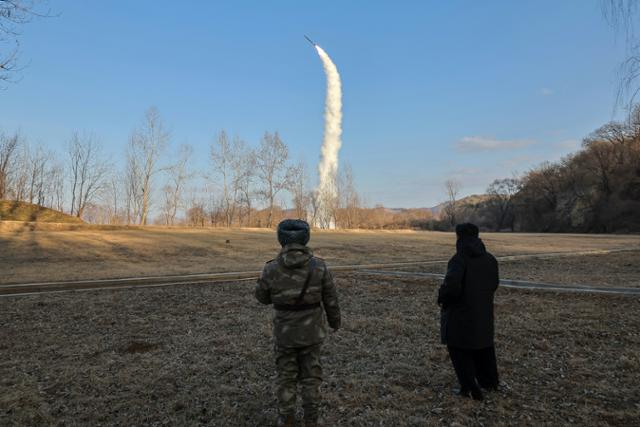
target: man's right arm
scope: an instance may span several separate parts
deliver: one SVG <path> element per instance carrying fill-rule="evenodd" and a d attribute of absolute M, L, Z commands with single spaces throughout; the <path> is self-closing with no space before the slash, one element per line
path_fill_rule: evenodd
<path fill-rule="evenodd" d="M 438 296 L 438 304 L 444 306 L 453 303 L 459 299 L 462 293 L 462 285 L 465 269 L 464 261 L 461 255 L 455 255 L 449 262 L 445 278 L 439 289 Z"/>

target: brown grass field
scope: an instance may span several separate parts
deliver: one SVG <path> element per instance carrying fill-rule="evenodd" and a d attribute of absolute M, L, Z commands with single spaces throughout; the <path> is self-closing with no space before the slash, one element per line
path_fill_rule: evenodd
<path fill-rule="evenodd" d="M 530 425 L 637 425 L 640 418 L 640 298 L 633 296 L 592 295 L 500 289 L 496 296 L 496 343 L 502 388 L 479 403 L 452 396 L 456 380 L 444 347 L 439 344 L 439 312 L 434 300 L 438 280 L 374 276 L 363 273 L 336 273 L 345 328 L 329 336 L 324 349 L 323 419 L 326 426 Z M 274 375 L 270 325 L 271 309 L 254 302 L 252 282 L 238 282 L 131 290 L 76 292 L 0 299 L 0 425 L 176 425 L 269 426 L 275 416 L 271 384 Z M 143 274 L 186 273 L 257 269 L 278 250 L 273 231 L 83 229 L 72 231 L 14 231 L 0 233 L 3 283 L 59 279 L 121 277 Z M 388 232 L 315 232 L 311 246 L 332 264 L 449 258 L 454 244 L 452 233 Z M 514 279 L 615 286 L 639 286 L 639 251 L 618 253 L 501 262 L 502 276 Z M 640 236 L 488 234 L 481 236 L 495 255 L 639 248 Z M 445 265 L 418 268 L 443 272 Z"/>
<path fill-rule="evenodd" d="M 587 285 L 595 287 L 640 288 L 640 250 L 632 250 L 623 252 L 575 256 L 564 256 L 555 258 L 500 261 L 500 278 L 566 285 Z M 441 264 L 402 267 L 402 271 L 410 271 L 436 273 L 444 274 L 446 268 Z"/>
<path fill-rule="evenodd" d="M 9 231 L 0 229 L 0 258 L 3 264 L 0 274 L 0 283 L 18 283 L 43 281 L 93 279 L 234 271 L 259 270 L 265 261 L 275 257 L 279 248 L 274 231 L 261 229 L 240 230 L 163 228 L 81 227 L 70 230 L 32 230 L 22 227 Z M 425 260 L 447 260 L 454 249 L 455 240 L 452 233 L 399 231 L 357 231 L 327 231 L 314 233 L 310 244 L 316 255 L 325 259 L 330 265 Z M 564 235 L 485 233 L 483 238 L 488 248 L 496 255 L 508 255 L 624 248 L 640 248 L 640 236 L 616 235 Z"/>

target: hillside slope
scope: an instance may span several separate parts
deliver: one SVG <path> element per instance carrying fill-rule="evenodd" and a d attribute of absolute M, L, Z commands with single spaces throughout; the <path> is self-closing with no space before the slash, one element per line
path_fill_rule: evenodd
<path fill-rule="evenodd" d="M 464 197 L 456 201 L 456 207 L 474 206 L 480 203 L 484 202 L 489 199 L 490 196 L 486 194 L 482 194 L 478 195 L 474 194 L 469 196 Z M 435 217 L 439 217 L 443 211 L 448 202 L 443 202 L 431 208 L 424 208 L 430 211 Z"/>
<path fill-rule="evenodd" d="M 58 211 L 41 206 L 25 202 L 18 201 L 0 200 L 0 220 L 31 222 L 42 222 L 65 223 L 84 223 L 81 219 Z"/>

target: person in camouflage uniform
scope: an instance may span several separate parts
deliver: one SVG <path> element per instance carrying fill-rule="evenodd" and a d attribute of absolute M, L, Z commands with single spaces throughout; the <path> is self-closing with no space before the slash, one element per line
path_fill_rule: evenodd
<path fill-rule="evenodd" d="M 320 357 L 321 347 L 327 333 L 323 312 L 323 307 L 330 327 L 336 331 L 340 326 L 341 318 L 337 294 L 330 271 L 323 260 L 313 256 L 312 250 L 306 246 L 310 238 L 310 231 L 308 223 L 302 220 L 284 220 L 278 226 L 278 241 L 283 246 L 277 258 L 266 263 L 255 289 L 255 297 L 261 303 L 274 305 L 273 328 L 277 376 L 276 385 L 277 390 L 278 412 L 277 426 L 293 426 L 297 392 L 297 382 L 301 384 L 305 426 L 317 426 L 320 397 L 319 387 L 322 381 L 322 369 Z"/>

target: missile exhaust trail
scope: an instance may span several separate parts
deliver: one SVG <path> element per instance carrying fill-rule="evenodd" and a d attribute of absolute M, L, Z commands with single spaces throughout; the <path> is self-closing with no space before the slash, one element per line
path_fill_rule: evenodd
<path fill-rule="evenodd" d="M 337 199 L 338 154 L 342 144 L 341 138 L 342 130 L 342 97 L 341 80 L 337 68 L 327 53 L 318 45 L 305 35 L 304 37 L 310 42 L 317 52 L 321 60 L 327 81 L 324 116 L 325 120 L 324 133 L 320 161 L 318 165 L 319 181 L 315 194 L 317 198 L 317 221 L 315 225 L 321 228 L 335 228 L 335 222 L 333 216 L 335 203 Z"/>

